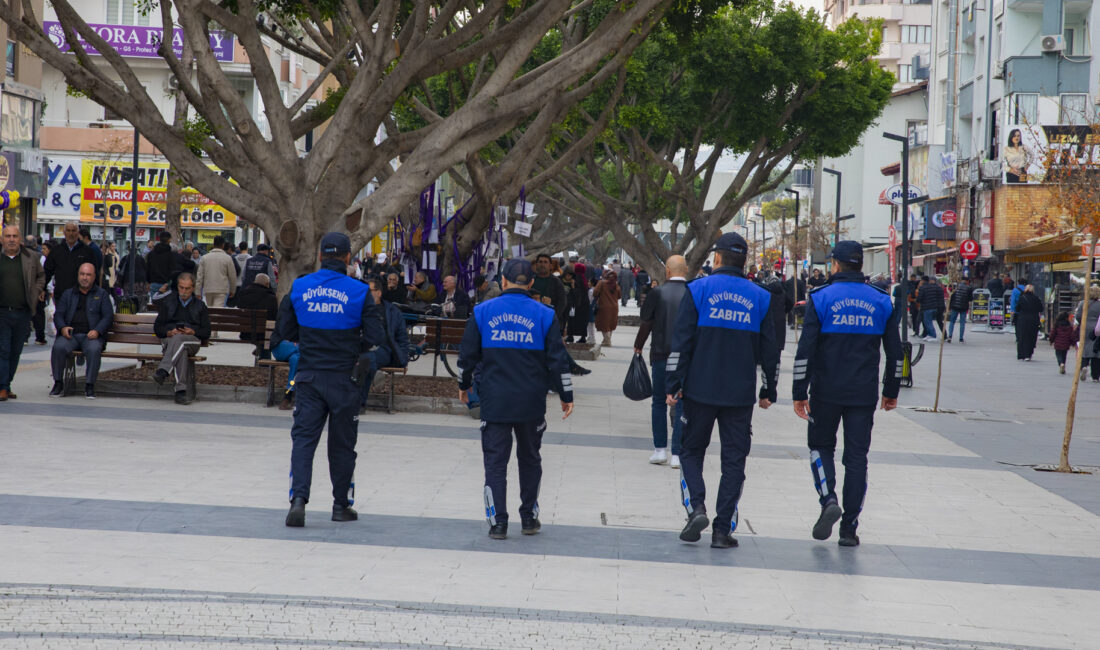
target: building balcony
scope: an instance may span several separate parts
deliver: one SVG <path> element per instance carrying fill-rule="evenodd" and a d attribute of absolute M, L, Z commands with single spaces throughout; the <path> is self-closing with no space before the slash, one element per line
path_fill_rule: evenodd
<path fill-rule="evenodd" d="M 958 96 L 958 114 L 960 118 L 967 119 L 973 116 L 974 93 L 973 80 L 959 87 Z"/>
<path fill-rule="evenodd" d="M 1007 0 L 1007 7 L 1016 11 L 1030 13 L 1042 13 L 1044 0 Z M 1068 13 L 1078 13 L 1083 12 L 1091 8 L 1092 4 L 1092 0 L 1063 0 L 1064 11 Z"/>
<path fill-rule="evenodd" d="M 1007 58 L 1004 63 L 1004 91 L 1005 95 L 1017 93 L 1037 93 L 1041 95 L 1054 97 L 1064 93 L 1089 93 L 1091 57 L 1075 57 L 1073 61 L 1054 55 L 1040 55 L 1038 56 L 1019 56 Z"/>
<path fill-rule="evenodd" d="M 977 29 L 977 23 L 981 15 L 985 13 L 971 10 L 961 12 L 959 18 L 960 35 L 963 42 L 970 43 L 974 40 Z"/>
<path fill-rule="evenodd" d="M 883 42 L 879 52 L 874 58 L 880 62 L 885 61 L 898 61 L 901 57 L 901 43 L 896 41 L 892 42 Z"/>
<path fill-rule="evenodd" d="M 879 18 L 886 22 L 898 22 L 902 20 L 904 13 L 904 7 L 900 4 L 853 4 L 850 8 L 851 15 L 866 19 L 867 18 Z"/>

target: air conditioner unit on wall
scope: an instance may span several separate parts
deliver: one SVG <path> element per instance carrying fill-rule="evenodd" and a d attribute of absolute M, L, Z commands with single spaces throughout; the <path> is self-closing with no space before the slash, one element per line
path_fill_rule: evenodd
<path fill-rule="evenodd" d="M 1060 34 L 1054 35 L 1044 35 L 1041 39 L 1041 48 L 1043 52 L 1062 52 L 1065 48 L 1065 40 L 1064 36 Z"/>
<path fill-rule="evenodd" d="M 992 79 L 1004 79 L 1004 69 L 1005 65 L 1003 60 L 997 60 L 994 65 L 992 71 Z"/>
<path fill-rule="evenodd" d="M 179 81 L 175 74 L 170 74 L 165 80 L 165 89 L 170 92 L 179 91 Z"/>

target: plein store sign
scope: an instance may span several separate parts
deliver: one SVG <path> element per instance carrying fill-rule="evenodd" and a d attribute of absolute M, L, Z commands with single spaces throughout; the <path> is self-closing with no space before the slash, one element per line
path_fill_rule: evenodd
<path fill-rule="evenodd" d="M 133 168 L 131 164 L 116 161 L 84 160 L 82 166 L 82 196 L 80 204 L 80 222 L 103 225 L 129 226 L 131 222 Z M 140 164 L 137 171 L 138 200 L 137 221 L 138 226 L 161 226 L 165 223 L 169 163 L 146 162 Z M 236 228 L 237 216 L 188 186 L 182 189 L 181 210 L 181 227 L 227 229 Z"/>

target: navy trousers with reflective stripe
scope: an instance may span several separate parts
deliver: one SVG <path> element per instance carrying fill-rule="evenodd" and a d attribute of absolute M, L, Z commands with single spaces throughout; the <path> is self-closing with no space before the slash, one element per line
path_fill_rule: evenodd
<path fill-rule="evenodd" d="M 845 470 L 842 502 L 843 512 L 841 523 L 842 528 L 853 529 L 857 526 L 867 487 L 867 461 L 873 424 L 874 406 L 842 406 L 810 398 L 810 422 L 808 426 L 808 445 L 811 452 L 811 468 L 822 506 L 830 498 L 835 499 L 836 472 L 834 459 L 838 427 L 843 419 L 844 448 L 842 460 Z"/>
<path fill-rule="evenodd" d="M 482 422 L 481 433 L 486 486 L 491 490 L 497 523 L 508 523 L 506 494 L 507 490 L 507 467 L 511 454 L 514 430 L 516 445 L 516 455 L 519 475 L 521 504 L 519 510 L 521 517 L 538 517 L 537 501 L 542 473 L 540 447 L 546 424 L 543 418 L 531 421 L 515 423 Z"/>
<path fill-rule="evenodd" d="M 751 447 L 751 422 L 753 406 L 723 407 L 706 404 L 686 398 L 683 400 L 685 422 L 680 457 L 683 477 L 686 482 L 692 509 L 705 511 L 706 488 L 703 478 L 703 463 L 706 451 L 710 443 L 714 426 L 717 421 L 721 446 L 721 476 L 712 527 L 714 531 L 728 532 L 735 516 L 745 477 L 745 463 Z"/>
<path fill-rule="evenodd" d="M 324 427 L 328 421 L 328 458 L 335 505 L 345 507 L 349 505 L 348 494 L 355 467 L 359 403 L 359 390 L 347 375 L 340 373 L 310 373 L 300 373 L 295 383 L 295 400 L 294 421 L 291 431 L 292 442 L 290 499 L 301 496 L 309 501 L 314 455 Z"/>

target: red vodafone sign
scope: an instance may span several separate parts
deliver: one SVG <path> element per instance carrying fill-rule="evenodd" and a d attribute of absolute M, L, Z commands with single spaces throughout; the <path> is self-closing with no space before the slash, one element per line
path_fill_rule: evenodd
<path fill-rule="evenodd" d="M 951 210 L 945 210 L 942 214 L 942 221 L 945 226 L 954 226 L 957 222 L 957 216 L 955 211 Z"/>
<path fill-rule="evenodd" d="M 974 259 L 978 256 L 979 246 L 975 240 L 971 239 L 966 239 L 961 242 L 959 246 L 960 255 L 963 259 L 970 260 Z"/>

